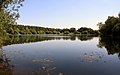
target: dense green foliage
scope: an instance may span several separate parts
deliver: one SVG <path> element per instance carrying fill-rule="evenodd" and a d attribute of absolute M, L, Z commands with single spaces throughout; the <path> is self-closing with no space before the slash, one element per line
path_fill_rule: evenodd
<path fill-rule="evenodd" d="M 108 18 L 105 22 L 105 24 L 101 23 L 98 23 L 99 29 L 101 30 L 99 30 L 101 34 L 101 35 L 106 36 L 110 35 L 113 36 L 120 36 L 120 15 L 119 13 L 118 17 L 110 16 Z"/>
<path fill-rule="evenodd" d="M 0 0 L 0 33 L 1 31 L 0 35 L 4 35 L 7 33 L 3 30 L 6 28 L 3 28 L 7 25 L 15 24 L 15 22 L 19 17 L 18 9 L 22 6 L 22 2 L 25 0 Z"/>
<path fill-rule="evenodd" d="M 77 31 L 82 34 L 93 34 L 98 35 L 100 33 L 96 30 L 94 30 L 90 28 L 84 27 L 82 27 L 77 30 Z"/>
<path fill-rule="evenodd" d="M 4 26 L 4 31 L 8 34 L 12 34 L 12 35 L 16 34 L 20 35 L 21 34 L 86 34 L 90 35 L 88 34 L 92 35 L 90 34 L 97 35 L 98 35 L 98 31 L 94 30 L 90 28 L 82 27 L 77 30 L 75 29 L 77 28 L 71 28 L 69 29 L 65 28 L 67 29 L 62 29 L 48 28 L 34 26 L 30 26 L 20 25 L 8 25 Z"/>

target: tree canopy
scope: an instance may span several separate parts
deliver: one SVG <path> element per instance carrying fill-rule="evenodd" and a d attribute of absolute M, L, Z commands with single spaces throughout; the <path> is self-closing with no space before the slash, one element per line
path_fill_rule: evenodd
<path fill-rule="evenodd" d="M 23 35 L 30 34 L 28 35 L 35 34 L 68 34 L 66 35 L 78 34 L 93 35 L 98 35 L 98 31 L 94 30 L 90 28 L 82 27 L 77 30 L 75 29 L 77 28 L 69 28 L 71 29 L 66 28 L 62 29 L 56 28 L 49 28 L 34 26 L 20 25 L 5 25 L 4 28 L 3 32 L 4 30 L 7 34 L 12 35 Z"/>
<path fill-rule="evenodd" d="M 5 31 L 2 31 L 5 29 L 4 26 L 7 25 L 15 24 L 15 22 L 19 17 L 19 10 L 18 10 L 22 5 L 23 7 L 22 2 L 25 0 L 0 0 L 0 30 L 1 34 L 0 35 L 4 35 L 5 33 Z"/>
<path fill-rule="evenodd" d="M 98 23 L 100 33 L 102 34 L 100 35 L 106 36 L 110 35 L 111 36 L 120 36 L 120 14 L 119 12 L 118 17 L 110 16 L 108 16 L 108 18 L 105 22 L 104 24 L 100 22 L 101 23 Z"/>

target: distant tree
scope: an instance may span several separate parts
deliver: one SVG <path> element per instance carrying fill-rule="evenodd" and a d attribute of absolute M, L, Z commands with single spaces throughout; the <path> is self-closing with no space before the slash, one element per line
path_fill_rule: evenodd
<path fill-rule="evenodd" d="M 71 32 L 68 31 L 64 31 L 63 35 L 64 34 L 69 34 Z"/>
<path fill-rule="evenodd" d="M 120 12 L 118 15 L 118 16 L 120 20 Z"/>
<path fill-rule="evenodd" d="M 70 28 L 70 32 L 74 33 L 76 30 L 76 28 Z"/>
<path fill-rule="evenodd" d="M 88 34 L 88 31 L 82 31 L 81 34 Z"/>
<path fill-rule="evenodd" d="M 76 31 L 74 31 L 74 34 L 80 34 L 80 32 Z"/>
<path fill-rule="evenodd" d="M 102 28 L 104 24 L 101 22 L 100 21 L 97 25 L 99 28 L 100 30 Z"/>
<path fill-rule="evenodd" d="M 82 34 L 90 34 L 94 35 L 99 34 L 98 31 L 94 30 L 90 28 L 84 27 L 82 27 L 77 30 L 77 31 Z"/>

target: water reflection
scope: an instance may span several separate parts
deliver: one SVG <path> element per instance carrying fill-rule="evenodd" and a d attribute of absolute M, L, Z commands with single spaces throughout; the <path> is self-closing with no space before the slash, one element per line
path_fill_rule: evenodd
<path fill-rule="evenodd" d="M 114 55 L 113 54 L 118 54 L 119 57 L 120 55 L 120 41 L 117 37 L 116 39 L 112 38 L 105 37 L 95 38 L 93 36 L 89 36 L 85 35 L 83 36 L 10 36 L 5 38 L 3 42 L 3 38 L 0 43 L 1 47 L 0 52 L 0 75 L 107 75 L 105 74 L 114 75 L 119 75 L 120 73 L 120 71 L 118 71 L 120 68 L 119 63 L 120 65 L 119 59 L 115 57 L 113 57 Z M 105 49 L 104 49 L 101 47 L 105 47 L 108 52 L 109 55 L 107 55 Z M 112 59 L 108 56 L 111 54 L 113 55 L 112 57 Z M 99 41 L 99 43 L 98 47 L 95 45 L 98 43 Z M 29 43 L 31 44 L 23 44 L 25 43 Z M 44 41 L 49 41 L 47 42 L 42 42 Z M 88 41 L 89 42 L 84 42 L 84 41 Z M 32 42 L 34 42 L 34 43 L 30 43 Z M 112 69 L 115 68 L 117 69 Z M 103 72 L 104 70 L 104 74 Z"/>
<path fill-rule="evenodd" d="M 120 38 L 118 37 L 114 38 L 112 37 L 100 37 L 99 42 L 99 43 L 98 47 L 101 48 L 105 47 L 108 53 L 108 55 L 118 54 L 119 59 L 120 57 Z"/>
<path fill-rule="evenodd" d="M 91 35 L 92 36 L 85 35 L 81 35 L 83 36 L 78 36 L 78 39 L 82 41 L 86 41 L 91 40 L 94 38 L 92 37 L 96 37 Z"/>
<path fill-rule="evenodd" d="M 73 36 L 6 36 L 6 37 L 0 37 L 0 47 L 1 49 L 0 49 L 0 75 L 15 75 L 18 74 L 18 75 L 25 74 L 23 71 L 20 71 L 20 68 L 18 68 L 18 70 L 16 69 L 16 70 L 13 70 L 14 67 L 17 68 L 17 66 L 21 65 L 22 63 L 27 62 L 28 58 L 25 58 L 25 55 L 26 57 L 29 57 L 29 56 L 26 55 L 25 53 L 21 53 L 21 51 L 14 51 L 13 49 L 12 51 L 8 51 L 8 53 L 7 54 L 4 52 L 5 50 L 2 49 L 3 46 L 12 45 L 12 44 L 24 44 L 24 43 L 31 43 L 31 42 L 42 42 L 42 41 L 49 41 L 49 40 L 71 40 L 71 41 L 74 41 L 74 40 L 87 41 L 87 40 L 90 40 L 93 39 L 93 36 L 84 35 L 84 36 L 75 36 L 73 35 Z M 63 73 L 57 70 L 56 70 L 56 65 L 53 65 L 54 63 L 53 63 L 54 61 L 46 58 L 39 58 L 39 59 L 37 59 L 36 58 L 31 60 L 32 63 L 37 64 L 39 63 L 40 66 L 39 66 L 39 68 L 35 68 L 35 70 L 34 69 L 31 69 L 32 72 L 31 72 L 31 74 L 29 73 L 28 74 L 30 74 L 30 75 L 63 75 Z M 11 62 L 10 60 L 12 59 L 8 57 L 12 57 L 15 61 L 12 61 L 12 63 Z M 16 63 L 13 63 L 13 62 L 17 62 L 16 64 L 17 64 L 16 66 L 13 67 L 13 65 L 11 65 Z M 19 63 L 19 62 L 17 62 L 18 60 L 22 62 L 20 64 L 17 64 L 17 63 Z M 28 69 L 26 67 L 23 68 L 22 66 L 22 69 Z M 42 53 L 42 55 L 45 55 L 41 52 L 39 54 L 41 54 Z M 19 70 L 21 73 L 18 72 Z M 8 55 L 7 57 L 6 55 Z M 32 58 L 30 57 L 30 59 Z M 32 67 L 32 66 L 29 66 Z M 28 72 L 29 70 L 27 71 Z M 16 55 L 18 55 L 16 56 Z M 13 71 L 15 71 L 13 72 Z M 25 60 L 24 59 L 25 59 Z M 27 59 L 27 60 L 26 59 Z M 24 65 L 25 66 L 25 65 Z M 34 66 L 34 65 L 33 65 Z"/>
<path fill-rule="evenodd" d="M 53 40 L 73 40 L 73 41 L 77 39 L 81 41 L 85 41 L 92 40 L 94 36 L 90 35 L 85 35 L 79 36 L 81 35 L 76 36 L 75 35 L 71 36 L 8 36 L 10 37 L 6 36 L 8 37 L 2 37 L 5 38 L 4 40 L 0 39 L 0 47 L 13 44 L 21 44 L 25 43 L 38 42 L 39 40 L 39 42 Z"/>
<path fill-rule="evenodd" d="M 6 56 L 6 55 L 3 49 L 0 49 L 0 75 L 13 75 L 12 71 L 13 69 L 13 65 L 10 64 L 11 60 L 7 57 Z"/>

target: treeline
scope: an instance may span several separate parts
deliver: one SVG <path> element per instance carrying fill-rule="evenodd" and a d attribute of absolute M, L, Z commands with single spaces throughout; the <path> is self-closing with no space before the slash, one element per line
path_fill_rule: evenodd
<path fill-rule="evenodd" d="M 107 17 L 109 18 L 105 21 L 104 25 L 102 22 L 98 23 L 99 29 L 100 32 L 102 36 L 120 36 L 120 14 L 119 12 L 118 17 L 110 16 Z"/>
<path fill-rule="evenodd" d="M 98 31 L 94 30 L 93 29 L 84 27 L 80 28 L 77 30 L 74 28 L 67 29 L 66 27 L 66 29 L 62 29 L 48 28 L 40 27 L 32 26 L 16 25 L 14 24 L 16 24 L 16 20 L 18 19 L 20 15 L 19 14 L 19 7 L 20 9 L 23 5 L 22 2 L 23 4 L 24 0 L 3 0 L 1 1 L 0 2 L 0 36 L 7 35 L 15 35 L 15 34 L 19 35 L 26 34 L 24 35 L 29 34 L 91 34 L 98 35 Z"/>
<path fill-rule="evenodd" d="M 94 30 L 90 28 L 82 27 L 77 30 L 76 28 L 72 28 L 68 29 L 69 28 L 61 29 L 49 28 L 41 27 L 33 26 L 19 25 L 4 25 L 3 32 L 2 31 L 3 35 L 7 34 L 11 35 L 20 34 L 18 35 L 23 34 L 88 34 L 92 35 L 90 34 L 97 35 L 98 35 L 99 32 L 96 30 Z"/>

